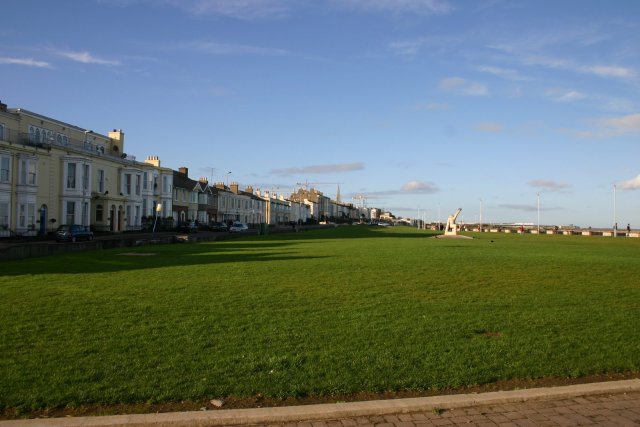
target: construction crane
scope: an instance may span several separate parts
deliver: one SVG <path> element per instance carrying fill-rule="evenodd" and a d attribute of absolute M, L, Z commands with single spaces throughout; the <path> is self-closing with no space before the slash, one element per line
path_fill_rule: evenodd
<path fill-rule="evenodd" d="M 352 199 L 360 202 L 361 207 L 365 207 L 367 202 L 368 196 L 361 194 L 357 194 L 352 197 Z M 356 204 L 358 203 L 357 201 Z"/>
<path fill-rule="evenodd" d="M 296 185 L 303 187 L 306 191 L 310 186 L 321 185 L 337 185 L 344 184 L 341 182 L 310 182 L 306 181 L 302 183 L 300 182 L 296 183 Z"/>

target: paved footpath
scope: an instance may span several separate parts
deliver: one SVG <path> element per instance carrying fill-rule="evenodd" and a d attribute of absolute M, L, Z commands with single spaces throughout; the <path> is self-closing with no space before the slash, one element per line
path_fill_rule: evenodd
<path fill-rule="evenodd" d="M 640 426 L 640 392 L 590 396 L 563 399 L 475 406 L 465 408 L 439 409 L 414 413 L 343 418 L 331 420 L 309 420 L 301 422 L 295 422 L 271 424 L 253 424 L 253 426 L 282 427 L 338 427 L 361 426 L 392 427 L 469 426 L 519 427 L 538 426 Z"/>
<path fill-rule="evenodd" d="M 436 396 L 429 397 L 272 408 L 239 409 L 153 414 L 141 414 L 106 416 L 0 421 L 0 427 L 118 427 L 122 426 L 151 427 L 255 426 L 320 427 L 378 426 L 383 427 L 442 426 L 602 426 L 640 426 L 640 378 L 621 381 L 473 394 Z"/>

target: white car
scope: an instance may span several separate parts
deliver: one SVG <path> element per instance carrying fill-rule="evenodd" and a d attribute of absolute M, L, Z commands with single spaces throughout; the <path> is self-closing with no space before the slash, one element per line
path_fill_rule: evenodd
<path fill-rule="evenodd" d="M 246 224 L 239 222 L 234 222 L 229 228 L 229 232 L 245 232 L 248 230 L 248 226 Z"/>

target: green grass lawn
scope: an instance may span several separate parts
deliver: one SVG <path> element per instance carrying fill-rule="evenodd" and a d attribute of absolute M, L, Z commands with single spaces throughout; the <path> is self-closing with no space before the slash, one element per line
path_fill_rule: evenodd
<path fill-rule="evenodd" d="M 263 396 L 282 397 L 414 389 L 432 390 L 514 379 L 578 376 L 600 373 L 640 371 L 640 239 L 569 236 L 477 234 L 474 240 L 431 239 L 427 232 L 403 227 L 371 228 L 357 226 L 284 235 L 257 236 L 220 242 L 151 246 L 90 252 L 1 263 L 0 281 L 0 408 L 32 409 L 90 404 L 162 402 L 207 398 Z"/>

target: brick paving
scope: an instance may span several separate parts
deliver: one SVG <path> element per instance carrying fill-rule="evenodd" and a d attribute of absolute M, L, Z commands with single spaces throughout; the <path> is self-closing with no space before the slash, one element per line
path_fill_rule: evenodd
<path fill-rule="evenodd" d="M 640 426 L 640 391 L 550 400 L 537 400 L 525 402 L 451 409 L 436 409 L 431 411 L 403 414 L 368 416 L 328 420 L 308 420 L 297 422 L 266 424 L 252 424 L 256 427 L 341 427 L 364 426 L 389 427 L 472 426 L 502 427 L 575 426 Z"/>

